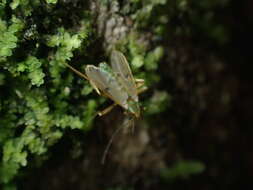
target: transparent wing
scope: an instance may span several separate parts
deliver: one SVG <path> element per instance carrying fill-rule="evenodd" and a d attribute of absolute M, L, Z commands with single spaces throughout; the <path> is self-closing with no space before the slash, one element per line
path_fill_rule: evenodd
<path fill-rule="evenodd" d="M 137 103 L 138 99 L 138 96 L 137 89 L 132 73 L 129 65 L 125 57 L 121 52 L 117 51 L 113 50 L 115 51 L 112 51 L 110 59 L 111 63 L 112 69 L 117 77 L 117 78 L 122 85 L 123 85 L 130 97 L 134 99 Z"/>
<path fill-rule="evenodd" d="M 95 66 L 91 65 L 87 65 L 85 69 L 86 74 L 93 84 L 94 85 L 106 96 L 107 96 L 118 104 L 126 109 L 128 109 L 127 100 L 128 100 L 128 96 L 127 92 L 123 89 L 114 76 L 108 72 L 107 71 Z"/>

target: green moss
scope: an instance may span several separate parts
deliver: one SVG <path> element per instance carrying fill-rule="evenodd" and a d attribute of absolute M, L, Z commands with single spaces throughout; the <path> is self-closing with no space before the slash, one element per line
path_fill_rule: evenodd
<path fill-rule="evenodd" d="M 171 101 L 171 97 L 167 92 L 163 91 L 155 91 L 153 95 L 150 100 L 150 101 L 147 102 L 145 108 L 145 114 L 150 115 L 157 114 L 162 112 L 166 110 L 169 106 Z"/>
<path fill-rule="evenodd" d="M 8 23 L 0 18 L 0 34 L 1 32 L 0 41 L 0 62 L 6 61 L 6 58 L 12 55 L 12 53 L 13 49 L 17 47 L 17 45 L 18 39 L 17 34 L 23 30 L 24 24 L 22 21 L 23 20 L 17 19 L 14 15 L 10 21 L 10 24 L 6 24 Z"/>
<path fill-rule="evenodd" d="M 96 111 L 97 101 L 85 98 L 82 92 L 82 88 L 77 90 L 72 88 L 73 80 L 73 74 L 68 70 L 63 63 L 70 62 L 73 57 L 74 51 L 86 47 L 89 43 L 88 39 L 91 32 L 90 23 L 87 19 L 87 14 L 80 14 L 80 20 L 75 29 L 69 30 L 65 29 L 64 26 L 52 28 L 48 30 L 43 29 L 43 27 L 53 26 L 55 21 L 47 12 L 50 7 L 38 1 L 15 0 L 10 2 L 1 1 L 0 28 L 0 80 L 1 96 L 0 113 L 1 117 L 0 122 L 0 148 L 1 152 L 0 173 L 0 184 L 5 184 L 5 188 L 12 188 L 11 182 L 18 173 L 20 168 L 28 165 L 32 155 L 41 155 L 47 153 L 49 147 L 56 143 L 63 135 L 67 128 L 71 129 L 88 130 L 92 123 Z M 78 99 L 82 97 L 83 103 L 76 105 L 71 105 L 69 102 L 73 99 Z M 85 96 L 87 93 L 87 82 L 83 82 L 83 86 L 86 90 Z M 49 3 L 55 3 L 58 1 L 46 1 Z M 62 74 L 67 70 L 67 76 Z M 26 17 L 32 15 L 32 19 Z M 43 17 L 40 16 L 41 12 L 43 12 Z M 39 6 L 41 10 L 37 10 Z M 11 8 L 12 12 L 8 12 Z M 36 27 L 40 24 L 40 28 Z"/>
<path fill-rule="evenodd" d="M 46 2 L 50 4 L 50 3 L 55 4 L 57 3 L 57 0 L 46 0 Z"/>
<path fill-rule="evenodd" d="M 161 177 L 166 180 L 168 181 L 172 181 L 178 178 L 188 178 L 192 175 L 200 174 L 201 173 L 205 170 L 205 166 L 203 163 L 196 161 L 180 161 L 176 163 L 172 167 L 165 169 L 164 168 L 161 172 Z"/>

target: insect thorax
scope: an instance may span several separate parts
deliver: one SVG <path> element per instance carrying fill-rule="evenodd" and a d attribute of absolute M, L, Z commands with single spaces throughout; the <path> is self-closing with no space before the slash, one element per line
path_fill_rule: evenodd
<path fill-rule="evenodd" d="M 135 101 L 131 99 L 130 98 L 127 102 L 128 106 L 128 111 L 133 114 L 137 117 L 139 117 L 140 113 L 140 108 L 138 102 Z"/>

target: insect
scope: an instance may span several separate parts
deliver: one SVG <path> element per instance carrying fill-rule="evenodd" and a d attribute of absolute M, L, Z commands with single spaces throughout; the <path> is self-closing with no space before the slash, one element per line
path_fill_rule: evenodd
<path fill-rule="evenodd" d="M 71 66 L 67 64 L 66 65 L 73 71 L 90 82 L 91 85 L 95 90 L 98 94 L 110 98 L 114 103 L 102 111 L 98 112 L 98 115 L 101 116 L 111 111 L 114 107 L 118 105 L 122 107 L 125 111 L 129 117 L 129 122 L 131 122 L 136 118 L 140 117 L 140 109 L 138 95 L 142 92 L 146 90 L 143 79 L 134 79 L 129 65 L 124 55 L 120 51 L 113 50 L 110 57 L 111 67 L 104 62 L 100 63 L 98 67 L 93 65 L 87 65 L 85 68 L 85 74 L 81 73 Z M 106 149 L 102 161 L 104 159 L 115 135 L 120 129 L 118 128 L 113 135 Z"/>
<path fill-rule="evenodd" d="M 144 86 L 144 79 L 134 79 L 131 70 L 127 61 L 125 57 L 121 52 L 114 50 L 111 54 L 110 61 L 111 63 L 111 67 L 107 64 L 103 62 L 97 67 L 93 65 L 87 65 L 85 69 L 85 74 L 80 72 L 71 66 L 67 64 L 65 65 L 73 71 L 90 82 L 91 85 L 95 90 L 98 94 L 109 98 L 115 102 L 112 105 L 102 111 L 98 112 L 99 117 L 100 116 L 104 115 L 109 112 L 117 105 L 121 106 L 126 112 L 138 118 L 140 115 L 140 107 L 138 101 L 138 95 L 147 89 Z"/>

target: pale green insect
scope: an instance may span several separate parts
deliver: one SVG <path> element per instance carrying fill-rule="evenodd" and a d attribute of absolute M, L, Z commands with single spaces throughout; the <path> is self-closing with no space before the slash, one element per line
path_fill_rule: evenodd
<path fill-rule="evenodd" d="M 98 113 L 100 116 L 105 114 L 112 110 L 112 108 L 117 105 L 121 106 L 124 110 L 138 118 L 140 114 L 140 109 L 138 101 L 138 93 L 141 93 L 146 88 L 142 88 L 144 81 L 141 79 L 134 79 L 129 65 L 125 57 L 121 52 L 115 50 L 112 51 L 110 59 L 111 63 L 111 67 L 105 63 L 100 63 L 98 67 L 91 65 L 87 65 L 85 69 L 85 75 L 81 73 L 69 65 L 67 65 L 69 68 L 89 81 L 92 86 L 96 91 L 100 95 L 106 96 L 115 102 L 113 105 Z"/>
<path fill-rule="evenodd" d="M 86 75 L 88 77 L 91 84 L 94 88 L 100 90 L 102 94 L 108 97 L 114 101 L 118 105 L 122 107 L 128 112 L 135 115 L 138 118 L 140 114 L 140 109 L 138 101 L 138 95 L 137 86 L 134 79 L 128 63 L 126 59 L 123 54 L 117 51 L 113 51 L 111 55 L 111 63 L 112 69 L 105 63 L 100 63 L 98 68 L 92 65 L 87 65 L 85 69 Z"/>

